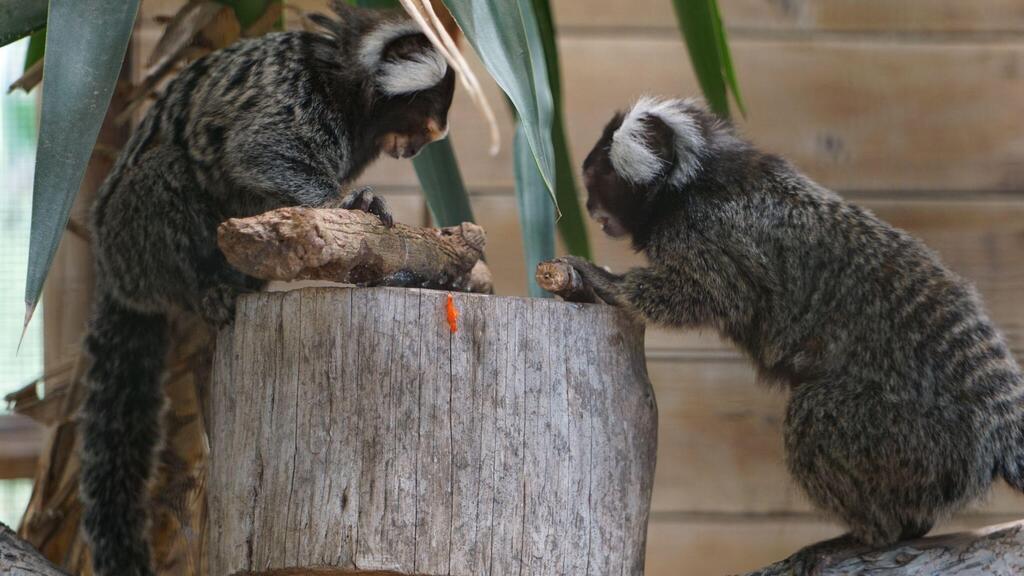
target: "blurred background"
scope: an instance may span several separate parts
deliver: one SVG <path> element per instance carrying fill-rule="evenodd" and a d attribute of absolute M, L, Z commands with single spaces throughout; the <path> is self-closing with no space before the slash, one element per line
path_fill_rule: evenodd
<path fill-rule="evenodd" d="M 758 146 L 785 156 L 816 180 L 925 240 L 952 268 L 976 283 L 993 317 L 1020 359 L 1024 338 L 1024 2 L 1010 0 L 719 0 L 747 113 L 735 121 Z M 758 384 L 746 360 L 713 335 L 648 331 L 648 368 L 660 410 L 659 458 L 648 539 L 647 573 L 653 576 L 737 573 L 777 560 L 814 541 L 839 534 L 840 528 L 815 514 L 788 477 L 783 461 L 781 428 L 785 395 Z M 700 95 L 668 0 L 552 0 L 560 53 L 566 127 L 576 167 L 613 113 L 643 94 Z M 0 221 L 0 392 L 15 390 L 61 360 L 76 346 L 87 307 L 88 259 L 80 239 L 66 235 L 47 289 L 43 313 L 32 324 L 18 355 L 14 353 L 23 316 L 22 293 L 30 205 L 36 94 L 0 97 L 0 184 L 4 199 Z M 526 294 L 526 274 L 513 186 L 511 123 L 505 108 L 498 107 L 504 146 L 496 157 L 488 156 L 488 129 L 460 87 L 450 116 L 451 135 L 477 220 L 489 232 L 488 259 L 499 295 Z M 15 524 L 28 496 L 32 469 L 43 435 L 25 420 L 5 415 L 0 426 L 0 520 Z M 411 164 L 384 157 L 360 180 L 387 196 L 398 221 L 429 225 L 431 221 Z M 130 50 L 129 74 L 136 80 L 163 29 L 152 17 L 172 14 L 184 3 L 178 0 L 144 0 Z M 1024 497 L 1001 486 L 987 502 L 941 525 L 937 532 L 987 525 L 1024 517 Z M 642 263 L 626 243 L 609 240 L 590 226 L 594 260 L 617 271 Z M 0 48 L 4 87 L 19 76 L 26 43 Z M 504 99 L 477 59 L 469 57 L 493 104 Z M 288 0 L 304 10 L 324 10 L 323 0 Z"/>

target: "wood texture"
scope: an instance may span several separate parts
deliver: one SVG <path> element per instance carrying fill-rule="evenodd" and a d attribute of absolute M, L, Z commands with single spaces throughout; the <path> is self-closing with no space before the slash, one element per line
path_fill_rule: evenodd
<path fill-rule="evenodd" d="M 842 548 L 828 552 L 814 568 L 816 576 L 837 576 L 881 571 L 892 576 L 928 576 L 939 574 L 946 576 L 1014 576 L 1024 573 L 1024 521 L 1006 525 L 994 526 L 980 530 L 921 539 L 897 544 L 887 548 L 867 552 L 853 548 Z M 745 576 L 784 576 L 792 574 L 801 565 L 795 557 L 790 558 L 751 572 Z"/>
<path fill-rule="evenodd" d="M 555 301 L 456 294 L 459 330 L 452 334 L 446 321 L 444 292 L 391 289 L 315 289 L 248 295 L 240 301 L 235 325 L 219 335 L 212 394 L 212 453 L 209 485 L 211 574 L 308 566 L 430 574 L 507 573 L 641 574 L 656 442 L 657 413 L 644 364 L 641 328 L 610 307 L 567 304 Z"/>
<path fill-rule="evenodd" d="M 0 522 L 0 574 L 12 576 L 66 576 L 67 574 L 56 567 L 26 542 L 18 537 L 9 527 Z"/>
<path fill-rule="evenodd" d="M 486 269 L 477 266 L 484 255 L 486 236 L 481 227 L 471 223 L 441 229 L 412 227 L 399 223 L 387 228 L 375 215 L 355 210 L 294 207 L 277 209 L 253 217 L 229 219 L 218 227 L 218 245 L 230 264 L 244 273 L 266 280 L 326 280 L 363 285 L 397 284 L 463 290 L 473 287 L 491 292 Z"/>
<path fill-rule="evenodd" d="M 724 21 L 735 36 L 747 31 L 827 32 L 832 31 L 872 32 L 1024 32 L 1024 6 L 1016 0 L 834 0 L 718 0 Z M 658 0 L 636 0 L 627 3 L 614 0 L 552 0 L 555 19 L 561 26 L 573 29 L 627 30 L 632 29 L 662 29 L 675 31 L 676 22 L 671 3 Z"/>

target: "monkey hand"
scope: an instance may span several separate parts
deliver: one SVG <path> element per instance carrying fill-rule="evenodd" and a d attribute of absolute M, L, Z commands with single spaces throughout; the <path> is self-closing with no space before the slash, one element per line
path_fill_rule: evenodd
<path fill-rule="evenodd" d="M 555 260 L 568 264 L 579 273 L 586 285 L 590 287 L 599 298 L 608 304 L 615 306 L 622 306 L 626 303 L 623 290 L 623 277 L 612 273 L 606 269 L 598 266 L 589 260 L 576 256 L 565 256 Z"/>
<path fill-rule="evenodd" d="M 370 213 L 376 215 L 385 226 L 389 228 L 394 224 L 393 218 L 387 205 L 383 198 L 374 194 L 372 187 L 366 186 L 349 192 L 342 200 L 339 208 L 353 210 L 358 210 Z"/>

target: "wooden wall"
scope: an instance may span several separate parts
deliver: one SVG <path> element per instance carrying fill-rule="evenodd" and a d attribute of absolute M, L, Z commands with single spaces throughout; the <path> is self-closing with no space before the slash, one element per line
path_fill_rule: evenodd
<path fill-rule="evenodd" d="M 977 283 L 995 319 L 1019 355 L 1024 347 L 1024 44 L 1024 1 L 1006 0 L 720 0 L 748 110 L 741 127 L 760 146 L 785 155 L 812 176 L 921 237 L 940 252 L 949 265 Z M 650 375 L 657 390 L 661 418 L 659 460 L 648 552 L 648 575 L 722 574 L 742 571 L 785 556 L 805 544 L 837 534 L 840 528 L 815 514 L 787 477 L 783 464 L 781 426 L 785 396 L 758 385 L 746 361 L 710 334 L 673 334 L 652 330 L 648 337 Z M 612 112 L 643 93 L 689 95 L 698 93 L 668 0 L 552 0 L 560 33 L 568 132 L 576 160 L 580 162 Z M 504 147 L 497 157 L 486 156 L 486 128 L 460 89 L 451 116 L 451 132 L 478 220 L 490 233 L 489 258 L 500 294 L 523 294 L 525 273 L 512 185 L 511 125 L 503 119 Z M 410 164 L 383 158 L 362 180 L 387 193 L 400 221 L 428 221 Z M 1024 515 L 1024 497 L 1001 487 L 989 501 L 945 524 L 942 529 L 984 525 Z M 591 227 L 597 260 L 620 270 L 641 261 L 623 244 L 607 240 Z M 136 56 L 145 57 L 159 32 L 143 17 Z M 180 1 L 144 1 L 144 15 L 171 12 Z M 497 88 L 489 81 L 485 84 L 498 111 L 504 109 Z M 293 0 L 302 8 L 321 8 L 323 0 Z M 474 60 L 482 80 L 487 75 Z"/>

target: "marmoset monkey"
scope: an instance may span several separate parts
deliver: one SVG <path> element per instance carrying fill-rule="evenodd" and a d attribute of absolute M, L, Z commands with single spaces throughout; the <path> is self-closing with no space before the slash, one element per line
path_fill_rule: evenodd
<path fill-rule="evenodd" d="M 161 375 L 168 346 L 168 315 L 176 310 L 197 314 L 215 326 L 231 321 L 236 294 L 260 288 L 261 282 L 231 269 L 216 245 L 216 228 L 222 221 L 289 205 L 319 206 L 339 201 L 342 187 L 354 180 L 382 152 L 405 159 L 447 133 L 447 115 L 454 91 L 454 73 L 413 21 L 401 13 L 356 9 L 339 0 L 331 3 L 338 19 L 314 16 L 322 31 L 276 33 L 235 44 L 192 63 L 175 79 L 147 113 L 100 190 L 91 220 L 97 260 L 96 301 L 86 347 L 94 362 L 87 373 L 87 395 L 83 409 L 81 494 L 85 507 L 83 522 L 97 576 L 140 576 L 153 574 L 147 535 L 147 486 L 161 438 Z M 339 205 L 371 211 L 389 226 L 392 220 L 383 202 L 364 189 L 348 195 Z"/>
<path fill-rule="evenodd" d="M 872 547 L 925 535 L 937 521 L 984 494 L 999 476 L 1024 491 L 1024 380 L 1003 339 L 994 328 L 972 286 L 945 267 L 936 255 L 918 240 L 810 180 L 783 159 L 757 150 L 726 122 L 691 100 L 644 98 L 612 119 L 583 165 L 589 212 L 610 236 L 630 236 L 635 248 L 649 258 L 649 266 L 614 275 L 581 258 L 567 259 L 604 301 L 627 309 L 643 321 L 676 328 L 712 327 L 748 354 L 763 377 L 786 386 L 790 395 L 785 422 L 785 447 L 789 470 L 816 506 L 848 525 L 852 539 Z"/>

